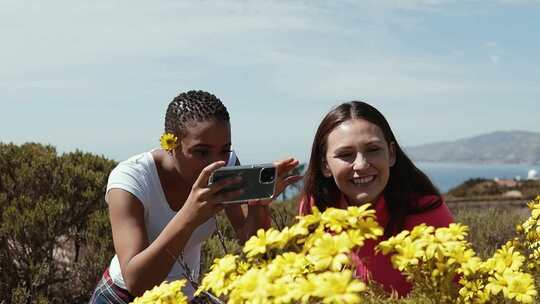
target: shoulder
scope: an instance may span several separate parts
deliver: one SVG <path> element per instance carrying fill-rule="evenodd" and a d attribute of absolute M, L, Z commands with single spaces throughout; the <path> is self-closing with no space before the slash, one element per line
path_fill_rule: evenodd
<path fill-rule="evenodd" d="M 454 222 L 453 217 L 448 207 L 441 196 L 435 195 L 413 195 L 411 198 L 415 207 L 416 211 L 408 215 L 405 220 L 405 229 L 412 229 L 413 227 L 424 223 L 430 226 L 439 227 L 445 227 Z"/>
<path fill-rule="evenodd" d="M 152 170 L 151 166 L 153 161 L 150 152 L 139 154 L 119 163 L 111 172 L 108 179 L 106 192 L 116 188 L 124 190 L 132 194 L 144 203 L 145 199 L 145 190 L 150 183 L 149 181 Z"/>
<path fill-rule="evenodd" d="M 148 170 L 150 166 L 152 160 L 152 156 L 151 152 L 146 152 L 139 154 L 135 155 L 121 162 L 115 167 L 111 173 L 132 173 L 136 172 L 141 173 Z"/>

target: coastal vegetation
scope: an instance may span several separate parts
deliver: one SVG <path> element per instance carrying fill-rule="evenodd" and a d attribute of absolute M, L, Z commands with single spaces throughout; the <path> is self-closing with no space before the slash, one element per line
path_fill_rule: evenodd
<path fill-rule="evenodd" d="M 104 194 L 108 175 L 117 162 L 105 157 L 79 151 L 60 154 L 53 146 L 31 143 L 20 145 L 0 143 L 0 241 L 6 246 L 0 246 L 0 303 L 63 303 L 86 302 L 114 252 L 111 237 Z M 507 241 L 517 236 L 515 227 L 528 217 L 525 198 L 520 200 L 520 207 L 467 208 L 466 204 L 450 205 L 456 221 L 469 226 L 468 240 L 480 258 L 489 258 Z M 233 229 L 223 215 L 217 215 L 219 231 L 204 244 L 201 274 L 207 274 L 214 260 L 229 254 L 241 253 L 242 246 L 235 241 Z M 290 197 L 286 200 L 275 202 L 272 207 L 273 228 L 280 230 L 293 225 L 297 212 L 297 197 Z M 463 191 L 462 198 L 473 193 L 471 189 Z M 468 184 L 469 188 L 482 182 L 476 181 Z M 529 185 L 525 183 L 521 190 L 528 189 Z M 409 303 L 416 302 L 413 297 Z"/>

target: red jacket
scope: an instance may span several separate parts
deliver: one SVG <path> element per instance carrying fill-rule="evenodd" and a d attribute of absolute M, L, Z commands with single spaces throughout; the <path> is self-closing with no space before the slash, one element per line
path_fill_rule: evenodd
<path fill-rule="evenodd" d="M 357 265 L 356 276 L 365 281 L 369 279 L 377 282 L 383 286 L 386 291 L 390 292 L 394 290 L 398 295 L 403 296 L 407 295 L 411 291 L 412 286 L 400 272 L 392 267 L 390 256 L 386 256 L 381 253 L 375 254 L 374 249 L 379 242 L 387 239 L 383 236 L 376 240 L 367 240 L 363 246 L 352 253 L 353 262 Z M 446 227 L 453 222 L 453 217 L 444 201 L 439 207 L 425 212 L 406 216 L 404 230 L 412 230 L 412 228 L 423 223 L 436 227 Z M 385 228 L 389 220 L 389 216 L 384 196 L 381 195 L 374 205 L 378 224 Z M 426 195 L 414 198 L 417 202 L 417 206 L 425 206 L 430 204 L 437 200 L 443 199 L 435 195 Z M 309 214 L 314 203 L 312 199 L 308 200 L 304 199 L 300 202 L 299 209 L 299 215 Z M 338 205 L 339 208 L 347 208 L 347 201 L 343 195 Z"/>

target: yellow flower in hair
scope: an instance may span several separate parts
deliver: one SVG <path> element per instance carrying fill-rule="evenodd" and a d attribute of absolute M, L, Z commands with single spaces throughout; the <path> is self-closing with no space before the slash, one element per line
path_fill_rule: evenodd
<path fill-rule="evenodd" d="M 176 148 L 177 144 L 177 137 L 174 135 L 170 133 L 164 133 L 160 138 L 160 144 L 161 148 L 167 151 L 170 151 Z"/>

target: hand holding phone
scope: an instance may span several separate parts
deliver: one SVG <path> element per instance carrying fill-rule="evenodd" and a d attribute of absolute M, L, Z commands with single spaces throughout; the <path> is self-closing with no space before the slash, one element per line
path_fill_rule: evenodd
<path fill-rule="evenodd" d="M 241 181 L 237 183 L 227 186 L 220 191 L 221 193 L 235 191 L 239 189 L 243 189 L 243 193 L 229 201 L 223 202 L 224 204 L 239 203 L 246 203 L 250 200 L 256 200 L 271 199 L 274 197 L 277 175 L 277 170 L 274 164 L 259 164 L 255 165 L 249 165 L 229 167 L 223 167 L 213 172 L 209 179 L 209 185 L 225 178 L 240 177 Z"/>

